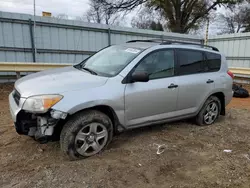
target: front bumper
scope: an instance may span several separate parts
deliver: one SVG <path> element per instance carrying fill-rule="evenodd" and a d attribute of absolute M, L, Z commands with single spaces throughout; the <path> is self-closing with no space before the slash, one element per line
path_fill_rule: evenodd
<path fill-rule="evenodd" d="M 27 135 L 35 137 L 36 140 L 40 140 L 44 138 L 47 138 L 47 136 L 52 136 L 54 132 L 55 127 L 59 121 L 59 120 L 64 119 L 67 117 L 67 113 L 61 112 L 62 111 L 57 111 L 52 109 L 48 112 L 41 114 L 30 113 L 23 110 L 22 111 L 22 107 L 26 99 L 27 98 L 20 98 L 19 103 L 14 100 L 13 94 L 14 90 L 9 96 L 9 104 L 11 116 L 18 134 Z"/>
<path fill-rule="evenodd" d="M 9 96 L 9 106 L 12 120 L 15 122 L 17 122 L 17 116 L 21 109 L 21 108 L 25 101 L 25 98 L 20 98 L 19 104 L 18 106 L 13 97 L 13 92 L 11 92 Z"/>

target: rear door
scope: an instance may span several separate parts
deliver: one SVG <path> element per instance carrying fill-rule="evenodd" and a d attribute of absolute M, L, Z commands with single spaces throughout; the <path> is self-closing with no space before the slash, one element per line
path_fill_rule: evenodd
<path fill-rule="evenodd" d="M 216 53 L 209 52 L 205 52 L 206 59 L 207 59 L 205 68 L 205 72 L 210 73 L 209 75 L 211 80 L 213 80 L 215 85 L 215 89 L 222 89 L 225 82 L 226 77 L 228 77 L 228 76 L 226 71 L 220 71 L 221 67 L 221 55 Z"/>
<path fill-rule="evenodd" d="M 205 55 L 203 51 L 196 50 L 182 49 L 177 49 L 178 65 L 178 81 L 179 89 L 177 103 L 177 115 L 187 115 L 192 114 L 197 112 L 204 101 L 209 94 L 215 87 L 214 81 L 212 77 L 214 73 L 206 72 L 205 68 L 206 64 Z"/>

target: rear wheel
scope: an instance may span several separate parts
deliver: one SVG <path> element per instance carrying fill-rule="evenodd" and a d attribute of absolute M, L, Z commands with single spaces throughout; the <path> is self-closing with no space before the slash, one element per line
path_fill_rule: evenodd
<path fill-rule="evenodd" d="M 98 111 L 87 111 L 78 114 L 74 116 L 65 124 L 60 136 L 60 143 L 61 149 L 71 160 L 75 160 L 80 158 L 84 158 L 92 156 L 104 150 L 107 145 L 109 144 L 112 139 L 113 133 L 113 128 L 112 123 L 108 116 Z"/>
<path fill-rule="evenodd" d="M 214 123 L 218 118 L 220 114 L 221 108 L 221 103 L 219 99 L 215 96 L 210 96 L 212 97 L 209 97 L 203 106 L 199 113 L 196 117 L 196 123 L 199 125 L 210 125 Z"/>

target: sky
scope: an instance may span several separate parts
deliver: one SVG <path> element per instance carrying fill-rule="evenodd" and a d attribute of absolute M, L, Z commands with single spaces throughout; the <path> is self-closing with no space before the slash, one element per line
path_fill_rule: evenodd
<path fill-rule="evenodd" d="M 89 6 L 88 4 L 88 0 L 36 0 L 36 10 L 37 14 L 35 15 L 41 16 L 43 11 L 52 13 L 52 16 L 56 16 L 59 14 L 66 14 L 71 17 L 75 17 L 82 16 L 87 10 Z M 0 11 L 22 13 L 33 14 L 33 1 L 35 0 L 0 0 Z"/>

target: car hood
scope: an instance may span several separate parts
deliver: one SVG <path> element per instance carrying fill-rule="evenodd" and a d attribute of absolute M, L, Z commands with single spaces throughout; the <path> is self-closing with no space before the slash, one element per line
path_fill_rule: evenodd
<path fill-rule="evenodd" d="M 72 66 L 56 69 L 52 69 L 28 75 L 16 81 L 15 86 L 16 90 L 21 93 L 21 97 L 27 98 L 34 95 L 49 94 L 60 94 L 64 92 L 75 90 L 86 89 L 100 86 L 105 84 L 108 78 L 90 74 L 89 72 L 82 71 L 77 69 Z"/>

